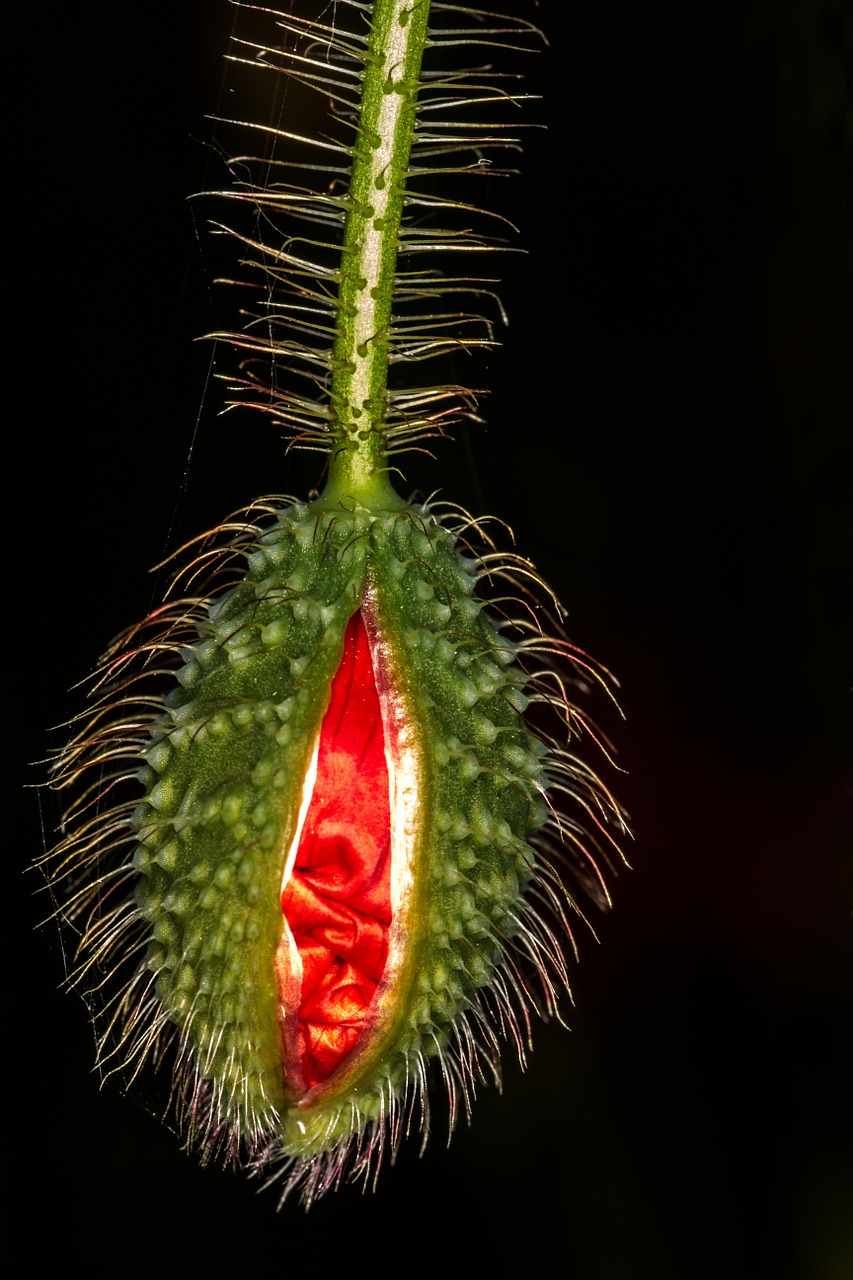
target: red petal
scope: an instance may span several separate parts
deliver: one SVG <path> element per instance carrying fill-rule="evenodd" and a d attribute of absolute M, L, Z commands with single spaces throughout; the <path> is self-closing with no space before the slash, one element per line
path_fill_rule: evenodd
<path fill-rule="evenodd" d="M 359 610 L 348 624 L 341 663 L 332 683 L 330 705 L 321 727 L 315 784 L 299 842 L 294 869 L 282 895 L 282 908 L 300 954 L 303 974 L 298 1015 L 298 1040 L 306 1089 L 326 1079 L 352 1049 L 367 1024 L 369 1007 L 386 962 L 390 919 L 390 799 L 383 727 L 367 635 Z"/>

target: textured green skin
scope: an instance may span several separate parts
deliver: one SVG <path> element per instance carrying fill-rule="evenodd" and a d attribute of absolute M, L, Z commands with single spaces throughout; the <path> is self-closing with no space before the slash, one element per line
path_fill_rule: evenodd
<path fill-rule="evenodd" d="M 189 650 L 143 774 L 147 795 L 134 818 L 140 834 L 138 906 L 151 931 L 149 962 L 165 1012 L 191 1047 L 200 1077 L 214 1082 L 219 1119 L 254 1137 L 278 1127 L 286 1154 L 311 1154 L 347 1137 L 354 1125 L 376 1119 L 389 1087 L 400 1097 L 415 1074 L 412 1055 L 432 1056 L 447 1042 L 454 1020 L 493 974 L 504 940 L 514 933 L 519 900 L 535 861 L 527 836 L 543 822 L 541 748 L 520 719 L 525 704 L 511 646 L 501 639 L 474 594 L 474 564 L 457 553 L 452 536 L 423 507 L 387 512 L 326 510 L 321 502 L 288 508 L 249 555 L 246 580 L 213 605 L 201 640 Z M 368 574 L 399 688 L 415 731 L 421 770 L 421 806 L 414 852 L 414 899 L 393 1012 L 379 1036 L 315 1106 L 296 1110 L 282 1075 L 274 958 L 282 927 L 280 896 L 283 861 L 295 831 L 304 776 L 341 654 L 346 624 L 360 602 Z"/>

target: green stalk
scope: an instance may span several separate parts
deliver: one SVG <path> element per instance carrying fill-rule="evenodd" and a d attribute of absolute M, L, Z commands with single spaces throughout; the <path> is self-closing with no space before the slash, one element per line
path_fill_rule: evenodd
<path fill-rule="evenodd" d="M 387 393 L 389 337 L 400 224 L 405 197 L 405 184 L 414 133 L 421 61 L 426 39 L 430 0 L 377 0 L 374 6 L 369 49 L 366 60 L 345 227 L 332 363 L 331 398 L 333 447 L 324 499 L 337 503 L 350 499 L 373 509 L 397 509 L 404 505 L 389 483 L 384 428 Z"/>

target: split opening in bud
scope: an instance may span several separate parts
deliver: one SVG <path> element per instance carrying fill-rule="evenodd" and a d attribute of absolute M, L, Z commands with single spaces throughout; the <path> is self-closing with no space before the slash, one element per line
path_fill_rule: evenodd
<path fill-rule="evenodd" d="M 300 823 L 285 873 L 281 904 L 286 924 L 277 962 L 285 1070 L 290 1085 L 302 1093 L 325 1081 L 352 1051 L 374 1016 L 377 988 L 386 967 L 392 918 L 392 808 L 386 735 L 369 640 L 361 609 L 349 621 L 340 665 L 332 681 L 329 706 L 323 720 L 305 786 Z"/>

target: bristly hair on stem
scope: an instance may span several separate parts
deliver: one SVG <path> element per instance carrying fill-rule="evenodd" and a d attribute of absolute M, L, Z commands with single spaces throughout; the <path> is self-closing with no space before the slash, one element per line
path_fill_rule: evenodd
<path fill-rule="evenodd" d="M 447 273 L 448 266 L 488 253 L 518 250 L 509 240 L 514 229 L 498 213 L 441 194 L 449 179 L 472 182 L 506 173 L 500 158 L 520 149 L 519 107 L 528 98 L 516 73 L 495 71 L 490 60 L 506 50 L 534 51 L 544 39 L 534 24 L 461 6 L 400 3 L 374 6 L 373 24 L 368 26 L 370 6 L 345 0 L 313 21 L 240 3 L 274 22 L 277 43 L 239 38 L 230 59 L 304 85 L 333 108 L 322 138 L 273 123 L 247 125 L 248 136 L 263 137 L 263 154 L 234 155 L 229 166 L 241 178 L 216 198 L 249 206 L 253 227 L 239 231 L 224 220 L 214 227 L 238 240 L 242 257 L 243 330 L 212 333 L 244 353 L 239 377 L 230 379 L 231 405 L 254 405 L 270 416 L 296 446 L 331 455 L 344 487 L 387 472 L 387 461 L 444 432 L 456 418 L 474 413 L 481 388 L 420 381 L 423 364 L 438 357 L 495 345 L 493 317 L 469 308 L 472 302 L 497 306 L 492 275 Z M 381 59 L 375 52 L 391 32 L 394 38 Z"/>

